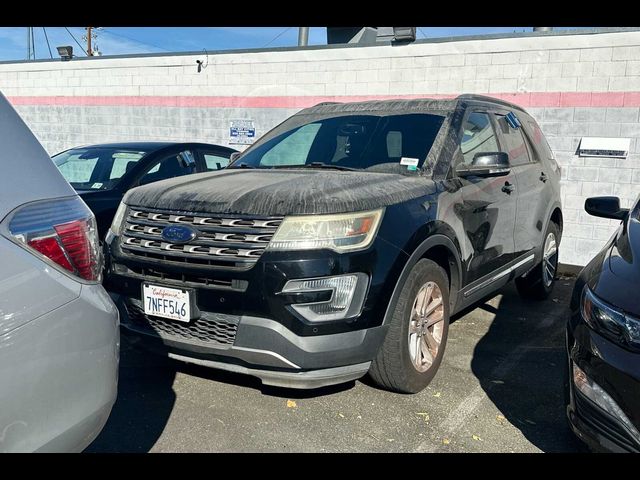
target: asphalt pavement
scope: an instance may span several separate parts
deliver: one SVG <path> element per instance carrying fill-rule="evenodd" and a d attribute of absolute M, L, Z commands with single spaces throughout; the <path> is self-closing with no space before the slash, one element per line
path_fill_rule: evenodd
<path fill-rule="evenodd" d="M 573 452 L 586 450 L 567 427 L 563 395 L 565 370 L 564 329 L 573 281 L 566 278 L 558 281 L 550 299 L 540 302 L 521 300 L 513 286 L 507 286 L 496 296 L 455 317 L 451 324 L 443 363 L 434 380 L 423 392 L 415 395 L 401 395 L 377 389 L 366 378 L 339 386 L 310 391 L 263 387 L 257 379 L 170 360 L 133 348 L 123 341 L 118 400 L 102 433 L 86 451 L 93 452 L 548 452 Z"/>

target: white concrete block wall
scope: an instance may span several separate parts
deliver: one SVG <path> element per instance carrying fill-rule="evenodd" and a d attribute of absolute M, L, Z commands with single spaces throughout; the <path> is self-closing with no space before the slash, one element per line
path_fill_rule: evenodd
<path fill-rule="evenodd" d="M 0 89 L 13 103 L 51 154 L 79 144 L 134 140 L 189 140 L 228 144 L 229 121 L 233 119 L 253 119 L 259 136 L 303 107 L 323 101 L 349 101 L 371 98 L 454 96 L 461 93 L 491 94 L 522 105 L 538 120 L 562 168 L 562 194 L 565 228 L 560 260 L 567 264 L 584 265 L 601 247 L 615 228 L 615 222 L 590 217 L 583 211 L 584 199 L 593 195 L 618 195 L 627 206 L 640 192 L 640 30 L 592 34 L 550 35 L 439 42 L 422 42 L 400 47 L 380 46 L 361 48 L 319 48 L 210 54 L 150 56 L 130 58 L 98 58 L 83 60 L 0 64 Z M 631 152 L 627 159 L 581 158 L 575 154 L 582 136 L 631 137 Z M 203 60 L 207 67 L 198 74 L 195 60 Z"/>

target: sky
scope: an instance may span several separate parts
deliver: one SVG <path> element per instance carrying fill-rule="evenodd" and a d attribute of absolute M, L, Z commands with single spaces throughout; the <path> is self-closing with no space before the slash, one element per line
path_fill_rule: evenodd
<path fill-rule="evenodd" d="M 94 41 L 102 55 L 132 54 L 211 50 L 295 46 L 298 38 L 298 27 L 101 27 L 97 32 L 97 37 Z M 75 55 L 82 56 L 83 52 L 78 44 L 85 46 L 87 41 L 82 38 L 86 35 L 85 27 L 46 27 L 46 37 L 44 27 L 34 27 L 35 53 L 37 59 L 51 58 L 46 39 L 47 36 L 53 58 L 58 58 L 56 47 L 63 45 L 73 45 Z M 27 27 L 0 27 L 0 61 L 27 60 Z M 417 27 L 417 39 L 452 36 L 532 31 L 532 27 Z M 326 44 L 326 29 L 322 27 L 310 27 L 309 45 Z"/>

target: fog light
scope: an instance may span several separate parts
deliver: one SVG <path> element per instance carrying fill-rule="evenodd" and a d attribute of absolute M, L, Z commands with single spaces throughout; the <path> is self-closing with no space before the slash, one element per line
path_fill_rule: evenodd
<path fill-rule="evenodd" d="M 313 322 L 330 321 L 353 317 L 359 314 L 365 299 L 368 282 L 368 276 L 363 273 L 355 273 L 345 275 L 326 277 L 295 280 L 288 281 L 283 288 L 282 293 L 292 294 L 331 291 L 331 298 L 326 301 L 309 303 L 293 304 L 289 306 L 306 319 Z"/>
<path fill-rule="evenodd" d="M 587 376 L 585 372 L 573 363 L 573 381 L 576 388 L 586 397 L 608 413 L 622 422 L 634 437 L 640 438 L 640 434 L 635 427 L 622 410 L 608 393 L 602 389 L 599 385 Z"/>

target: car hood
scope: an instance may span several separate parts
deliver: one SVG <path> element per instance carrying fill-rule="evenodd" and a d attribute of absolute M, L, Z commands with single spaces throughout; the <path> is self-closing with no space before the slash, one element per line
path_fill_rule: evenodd
<path fill-rule="evenodd" d="M 601 270 L 599 271 L 592 288 L 597 295 L 607 302 L 635 316 L 640 317 L 640 303 L 637 298 L 640 293 L 640 221 L 634 219 L 632 214 L 626 222 L 621 224 L 610 244 L 604 253 Z"/>
<path fill-rule="evenodd" d="M 264 215 L 325 214 L 369 210 L 398 203 L 435 192 L 436 188 L 433 181 L 425 177 L 385 173 L 298 169 L 251 170 L 241 169 L 230 169 L 220 171 L 179 177 L 130 190 L 123 200 L 129 205 L 169 210 L 192 212 Z"/>

